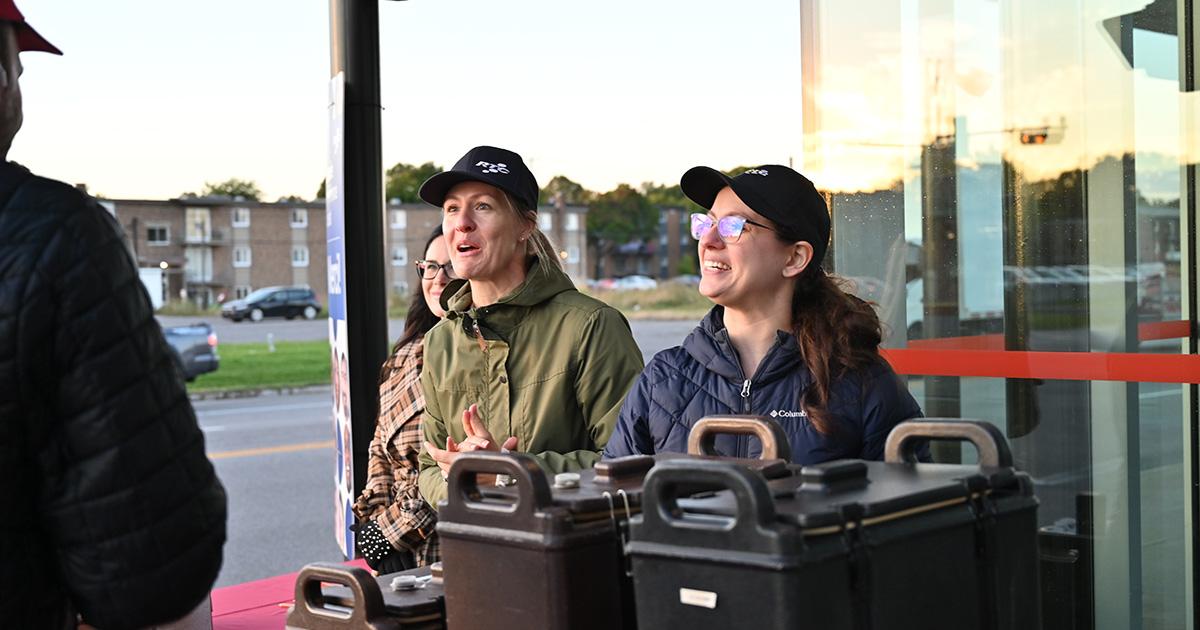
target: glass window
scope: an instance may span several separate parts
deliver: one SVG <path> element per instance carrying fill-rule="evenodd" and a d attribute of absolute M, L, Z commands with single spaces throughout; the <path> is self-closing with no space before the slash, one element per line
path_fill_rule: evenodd
<path fill-rule="evenodd" d="M 152 224 L 147 227 L 147 233 L 146 238 L 149 245 L 161 246 L 169 244 L 169 225 L 158 225 Z"/>
<path fill-rule="evenodd" d="M 391 220 L 390 221 L 390 227 L 393 229 L 406 229 L 407 223 L 407 212 L 404 210 L 391 210 L 390 213 Z"/>
<path fill-rule="evenodd" d="M 292 253 L 291 258 L 293 267 L 307 267 L 309 263 L 309 253 L 307 245 L 294 245 L 292 248 Z"/>
<path fill-rule="evenodd" d="M 538 213 L 538 227 L 543 232 L 550 232 L 553 228 L 553 216 L 549 210 L 544 210 Z"/>
<path fill-rule="evenodd" d="M 392 265 L 396 267 L 402 267 L 408 264 L 407 253 L 407 248 L 402 245 L 396 245 L 391 248 L 391 257 Z"/>
<path fill-rule="evenodd" d="M 306 208 L 293 208 L 290 213 L 290 223 L 291 227 L 306 227 L 308 223 L 308 213 Z"/>
<path fill-rule="evenodd" d="M 211 214 L 209 208 L 187 208 L 185 212 L 186 228 L 186 240 L 190 243 L 208 243 L 211 239 Z"/>
<path fill-rule="evenodd" d="M 250 267 L 252 263 L 252 257 L 251 248 L 246 246 L 238 246 L 233 248 L 233 267 L 242 268 Z"/>
<path fill-rule="evenodd" d="M 184 252 L 185 258 L 184 277 L 186 282 L 195 283 L 206 283 L 211 282 L 213 277 L 212 248 L 207 246 L 186 247 Z"/>
<path fill-rule="evenodd" d="M 569 212 L 565 215 L 565 229 L 570 232 L 571 231 L 579 231 L 579 213 Z"/>
<path fill-rule="evenodd" d="M 1179 355 L 1195 319 L 1182 306 L 1196 285 L 1182 266 L 1188 212 L 1194 213 L 1195 167 L 1200 144 L 1181 84 L 1179 59 L 1194 59 L 1194 51 L 1180 51 L 1183 9 L 1173 0 L 1146 4 L 928 1 L 923 2 L 802 0 L 805 150 L 802 168 L 827 195 L 834 228 L 825 268 L 853 281 L 855 293 L 874 301 L 886 326 L 888 355 L 929 416 L 982 418 L 1004 429 L 1018 466 L 1033 477 L 1038 498 L 1045 627 L 1191 628 L 1193 558 L 1191 510 L 1196 482 L 1188 462 L 1196 444 L 1184 385 L 1083 377 L 1059 380 L 1027 376 L 1037 366 L 1068 365 L 1083 352 L 1110 366 L 1130 366 L 1129 353 Z M 936 376 L 909 370 L 911 351 L 936 352 L 943 367 Z M 972 365 L 1012 365 L 1003 378 L 966 377 Z M 972 456 L 951 445 L 933 446 L 938 461 L 970 461 Z"/>
<path fill-rule="evenodd" d="M 251 287 L 244 285 L 239 285 L 234 288 L 235 299 L 242 299 L 249 295 L 251 291 Z"/>
<path fill-rule="evenodd" d="M 233 227 L 246 227 L 250 226 L 250 208 L 244 207 L 235 207 L 232 211 L 232 223 Z"/>

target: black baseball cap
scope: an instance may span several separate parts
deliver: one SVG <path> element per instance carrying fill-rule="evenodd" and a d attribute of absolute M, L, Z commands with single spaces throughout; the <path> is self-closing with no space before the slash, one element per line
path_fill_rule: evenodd
<path fill-rule="evenodd" d="M 422 184 L 418 193 L 423 201 L 441 208 L 450 189 L 457 184 L 468 181 L 478 181 L 497 187 L 512 196 L 526 208 L 536 211 L 539 193 L 539 188 L 534 176 L 525 165 L 520 155 L 505 149 L 488 146 L 478 146 L 469 151 L 449 170 L 433 175 Z"/>
<path fill-rule="evenodd" d="M 698 166 L 690 169 L 681 177 L 681 189 L 688 198 L 707 209 L 711 208 L 719 192 L 727 186 L 748 206 L 759 214 L 775 223 L 786 237 L 810 243 L 813 248 L 814 261 L 818 266 L 823 259 L 828 244 L 831 226 L 829 213 L 824 199 L 810 180 L 789 167 L 769 164 L 756 167 L 732 177 L 710 167 Z"/>

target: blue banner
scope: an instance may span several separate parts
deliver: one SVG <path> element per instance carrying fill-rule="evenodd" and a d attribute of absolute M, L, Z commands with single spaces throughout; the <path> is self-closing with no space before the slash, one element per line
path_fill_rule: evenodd
<path fill-rule="evenodd" d="M 331 353 L 331 375 L 335 442 L 337 453 L 335 474 L 335 514 L 334 523 L 336 540 L 345 557 L 352 558 L 355 554 L 353 534 L 348 527 L 355 521 L 351 508 L 354 500 L 353 455 L 351 425 L 350 385 L 346 308 L 345 242 L 344 237 L 345 227 L 343 186 L 344 176 L 344 73 L 339 73 L 330 80 L 328 169 L 326 179 L 327 278 L 328 288 L 329 338 Z"/>

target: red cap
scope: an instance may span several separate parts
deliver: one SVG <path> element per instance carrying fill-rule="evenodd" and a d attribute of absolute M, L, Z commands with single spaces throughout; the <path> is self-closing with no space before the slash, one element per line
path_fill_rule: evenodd
<path fill-rule="evenodd" d="M 14 0 L 0 0 L 0 21 L 8 21 L 14 23 L 16 37 L 19 51 L 40 51 L 62 55 L 61 51 L 41 36 L 27 23 L 15 4 Z"/>

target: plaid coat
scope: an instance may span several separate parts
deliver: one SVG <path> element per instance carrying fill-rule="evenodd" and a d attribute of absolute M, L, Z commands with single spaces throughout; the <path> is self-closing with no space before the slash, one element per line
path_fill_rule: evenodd
<path fill-rule="evenodd" d="M 418 486 L 418 455 L 421 451 L 423 438 L 421 420 L 424 404 L 419 378 L 423 365 L 423 338 L 419 337 L 396 351 L 385 363 L 384 369 L 387 374 L 380 387 L 380 409 L 375 434 L 369 448 L 368 478 L 364 489 L 353 508 L 360 521 L 374 520 L 385 538 L 398 550 L 411 552 L 419 567 L 439 560 L 439 545 L 435 531 L 436 513 L 421 497 Z"/>

